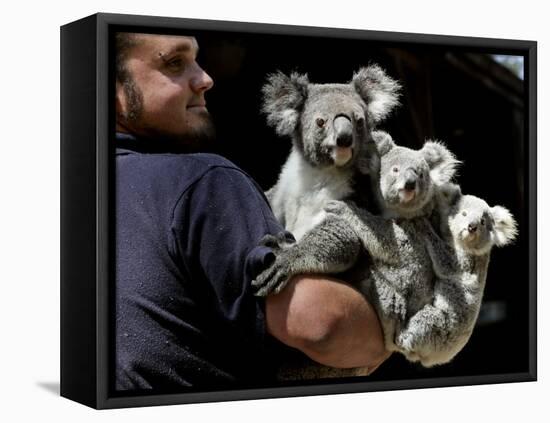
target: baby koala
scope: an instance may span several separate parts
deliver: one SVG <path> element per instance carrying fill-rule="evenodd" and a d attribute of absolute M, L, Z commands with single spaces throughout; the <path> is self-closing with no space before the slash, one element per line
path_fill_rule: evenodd
<path fill-rule="evenodd" d="M 257 294 L 264 295 L 281 290 L 293 275 L 308 273 L 337 273 L 348 271 L 341 278 L 355 285 L 369 300 L 376 310 L 382 326 L 387 351 L 401 351 L 407 356 L 412 353 L 396 344 L 397 337 L 410 318 L 433 300 L 433 285 L 435 277 L 431 255 L 418 221 L 426 220 L 434 208 L 437 188 L 449 182 L 453 176 L 458 162 L 450 151 L 440 143 L 429 141 L 418 151 L 396 145 L 388 134 L 375 138 L 377 153 L 368 164 L 378 205 L 382 212 L 382 216 L 377 216 L 356 207 L 351 202 L 333 201 L 324 209 L 328 212 L 326 219 L 304 236 L 296 245 L 276 250 L 276 258 L 272 266 L 258 276 L 253 285 L 260 288 Z M 275 248 L 279 243 L 271 237 L 266 240 Z M 441 262 L 450 262 L 451 258 L 443 257 Z M 411 355 L 409 359 L 416 360 L 417 356 Z"/>
<path fill-rule="evenodd" d="M 502 247 L 513 241 L 517 235 L 517 225 L 511 213 L 502 206 L 490 207 L 483 199 L 470 195 L 462 195 L 459 185 L 449 184 L 440 188 L 437 196 L 438 204 L 437 215 L 443 240 L 436 234 L 431 225 L 424 220 L 419 222 L 420 228 L 425 235 L 436 275 L 433 300 L 411 317 L 397 338 L 396 343 L 410 359 L 419 361 L 425 366 L 431 366 L 448 362 L 462 349 L 471 336 L 479 313 L 486 280 L 492 246 Z"/>
<path fill-rule="evenodd" d="M 359 158 L 363 160 L 369 156 L 368 150 L 374 129 L 391 111 L 398 103 L 399 84 L 391 78 L 378 65 L 370 65 L 359 70 L 349 83 L 312 84 L 306 75 L 293 74 L 289 77 L 280 72 L 270 76 L 267 83 L 263 88 L 263 111 L 267 116 L 268 125 L 274 126 L 278 135 L 291 137 L 292 149 L 277 182 L 266 194 L 276 217 L 286 229 L 299 239 L 310 229 L 324 219 L 325 214 L 324 207 L 329 200 L 344 199 L 354 193 L 353 181 Z"/>

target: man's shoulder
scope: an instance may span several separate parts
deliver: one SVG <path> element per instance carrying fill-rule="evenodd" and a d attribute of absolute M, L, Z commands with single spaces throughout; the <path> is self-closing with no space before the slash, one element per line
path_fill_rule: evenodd
<path fill-rule="evenodd" d="M 201 168 L 207 171 L 213 168 L 222 168 L 233 169 L 242 172 L 242 171 L 239 167 L 229 160 L 220 155 L 208 153 L 197 153 L 195 154 L 191 154 L 185 155 L 187 160 L 192 163 L 198 168 Z"/>
<path fill-rule="evenodd" d="M 142 175 L 151 175 L 157 177 L 167 177 L 174 176 L 181 179 L 184 176 L 195 177 L 200 176 L 215 168 L 223 168 L 241 171 L 236 165 L 224 157 L 214 154 L 207 153 L 187 154 L 158 153 L 154 154 L 137 153 L 124 150 L 117 150 L 117 170 L 138 172 Z"/>
<path fill-rule="evenodd" d="M 199 181 L 207 179 L 211 188 L 213 183 L 219 185 L 230 178 L 234 181 L 244 185 L 255 184 L 249 176 L 231 161 L 219 155 L 207 153 L 185 154 L 173 154 L 169 153 L 149 154 L 130 152 L 118 150 L 116 164 L 117 179 L 124 185 L 129 184 L 138 189 L 153 190 L 176 193 L 181 193 L 196 185 Z"/>

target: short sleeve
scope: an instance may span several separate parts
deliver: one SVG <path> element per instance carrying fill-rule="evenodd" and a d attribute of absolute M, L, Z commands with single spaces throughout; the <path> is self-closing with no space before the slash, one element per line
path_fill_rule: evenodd
<path fill-rule="evenodd" d="M 228 167 L 214 167 L 209 170 L 182 195 L 174 211 L 172 226 L 175 253 L 181 257 L 183 266 L 194 289 L 199 291 L 208 301 L 213 313 L 217 314 L 245 339 L 255 343 L 263 343 L 266 334 L 265 309 L 265 300 L 253 295 L 251 283 L 255 276 L 268 266 L 275 257 L 269 247 L 260 245 L 261 238 L 267 234 L 278 234 L 284 230 L 273 215 L 265 197 L 255 182 L 239 169 Z"/>

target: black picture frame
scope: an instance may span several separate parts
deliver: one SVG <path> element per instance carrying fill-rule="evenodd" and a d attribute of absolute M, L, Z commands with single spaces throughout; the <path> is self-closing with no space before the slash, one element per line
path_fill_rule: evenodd
<path fill-rule="evenodd" d="M 536 255 L 537 219 L 536 176 L 537 44 L 533 41 L 496 39 L 309 27 L 98 13 L 61 27 L 61 395 L 96 409 L 157 405 L 359 392 L 529 381 L 537 380 L 536 347 Z M 186 31 L 216 31 L 283 36 L 329 37 L 333 39 L 363 40 L 373 43 L 410 43 L 431 48 L 456 48 L 470 51 L 509 52 L 524 57 L 524 156 L 525 242 L 524 246 L 528 275 L 524 275 L 526 280 L 527 329 L 525 335 L 526 368 L 517 372 L 394 380 L 369 380 L 339 381 L 316 384 L 290 385 L 251 389 L 158 394 L 116 395 L 112 388 L 112 343 L 110 338 L 113 283 L 113 242 L 112 218 L 114 199 L 112 184 L 114 169 L 112 154 L 113 105 L 111 100 L 114 64 L 112 38 L 115 31 L 146 32 L 176 34 Z M 263 185 L 275 182 L 266 175 Z"/>

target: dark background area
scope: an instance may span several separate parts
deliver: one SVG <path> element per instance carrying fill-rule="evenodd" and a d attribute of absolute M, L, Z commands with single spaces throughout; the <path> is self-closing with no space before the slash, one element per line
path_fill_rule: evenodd
<path fill-rule="evenodd" d="M 528 241 L 526 129 L 525 118 L 526 84 L 509 70 L 493 60 L 489 54 L 514 54 L 514 52 L 455 48 L 415 44 L 413 39 L 409 42 L 393 43 L 314 37 L 215 32 L 194 32 L 200 47 L 198 61 L 214 80 L 214 87 L 205 96 L 218 133 L 216 152 L 230 159 L 247 172 L 266 190 L 274 184 L 290 150 L 290 139 L 279 138 L 261 115 L 261 88 L 268 74 L 275 71 L 308 73 L 311 83 L 348 82 L 355 71 L 371 62 L 379 64 L 403 85 L 401 105 L 380 127 L 390 133 L 397 144 L 417 149 L 429 138 L 443 141 L 463 163 L 457 179 L 463 192 L 481 197 L 491 205 L 503 205 L 513 213 L 519 223 L 519 237 L 513 245 L 493 250 L 483 305 L 478 324 L 470 341 L 451 363 L 431 369 L 407 362 L 400 354 L 394 354 L 367 380 L 387 380 L 428 377 L 460 376 L 528 372 Z"/>

